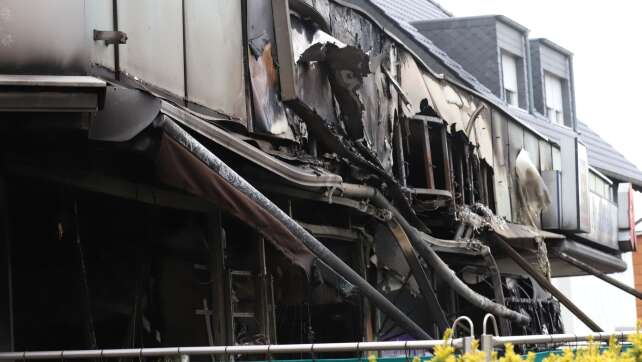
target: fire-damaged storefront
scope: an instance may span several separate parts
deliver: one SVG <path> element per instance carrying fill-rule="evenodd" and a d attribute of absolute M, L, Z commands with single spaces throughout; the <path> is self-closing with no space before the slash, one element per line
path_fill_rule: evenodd
<path fill-rule="evenodd" d="M 594 330 L 601 329 L 549 282 L 553 276 L 584 274 L 565 257 L 607 273 L 622 270 L 619 250 L 608 252 L 590 242 L 606 234 L 620 240 L 618 225 L 617 207 L 610 199 L 607 222 L 589 207 L 589 170 L 584 144 L 572 137 L 553 141 L 518 120 L 493 100 L 429 68 L 421 55 L 352 1 L 329 0 L 169 1 L 68 0 L 60 2 L 7 0 L 0 5 L 0 118 L 2 261 L 0 288 L 0 340 L 3 350 L 81 349 L 427 339 L 440 336 L 458 315 L 468 315 L 479 324 L 487 312 L 499 318 L 501 334 L 562 332 L 559 301 Z M 594 232 L 590 223 L 600 221 L 600 229 Z"/>

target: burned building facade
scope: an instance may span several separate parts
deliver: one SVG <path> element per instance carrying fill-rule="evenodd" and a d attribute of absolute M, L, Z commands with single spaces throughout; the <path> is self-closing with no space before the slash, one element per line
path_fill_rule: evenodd
<path fill-rule="evenodd" d="M 562 330 L 557 299 L 597 331 L 599 327 L 550 284 L 550 277 L 585 273 L 560 258 L 559 253 L 591 263 L 605 273 L 622 269 L 619 246 L 609 251 L 592 242 L 588 174 L 587 148 L 575 137 L 554 140 L 517 116 L 501 102 L 439 69 L 431 56 L 369 1 L 328 0 L 112 1 L 67 0 L 60 2 L 7 0 L 0 4 L 0 112 L 2 259 L 0 290 L 2 350 L 111 348 L 425 339 L 440 336 L 458 315 L 467 315 L 479 322 L 486 312 L 498 316 L 502 335 Z"/>

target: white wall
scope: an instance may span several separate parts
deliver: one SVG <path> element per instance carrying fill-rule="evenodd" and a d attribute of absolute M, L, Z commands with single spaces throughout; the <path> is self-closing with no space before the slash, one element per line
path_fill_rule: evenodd
<path fill-rule="evenodd" d="M 634 330 L 636 325 L 636 314 L 635 297 L 593 276 L 579 276 L 581 277 L 553 278 L 553 284 L 558 288 L 606 332 L 626 330 Z M 590 332 L 590 329 L 564 307 L 562 307 L 562 317 L 566 333 L 573 333 L 578 334 Z M 633 270 L 631 253 L 623 254 L 623 259 L 627 264 L 627 269 L 624 273 L 611 274 L 611 276 L 633 287 Z"/>

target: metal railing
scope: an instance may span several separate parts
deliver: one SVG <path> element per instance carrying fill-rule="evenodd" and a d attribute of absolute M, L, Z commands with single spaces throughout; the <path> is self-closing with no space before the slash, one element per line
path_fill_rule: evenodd
<path fill-rule="evenodd" d="M 37 351 L 13 352 L 6 352 L 0 353 L 0 360 L 9 360 L 68 359 L 93 358 L 99 359 L 129 357 L 148 357 L 214 355 L 224 356 L 265 354 L 266 355 L 300 353 L 355 352 L 359 353 L 370 351 L 418 350 L 431 349 L 445 342 L 442 340 L 419 340 L 413 341 L 367 342 L 333 343 L 305 344 L 248 345 L 218 346 L 155 348 L 111 349 L 83 350 Z M 462 338 L 452 340 L 453 346 L 462 346 Z"/>
<path fill-rule="evenodd" d="M 307 353 L 314 355 L 318 353 L 339 352 L 361 352 L 428 350 L 445 343 L 465 352 L 470 351 L 474 334 L 474 327 L 472 321 L 467 317 L 463 316 L 456 319 L 453 324 L 454 333 L 462 322 L 467 322 L 469 326 L 470 336 L 446 340 L 426 340 L 404 341 L 332 343 L 306 344 L 246 345 L 187 347 L 151 348 L 78 350 L 38 351 L 10 352 L 0 352 L 0 360 L 33 360 L 56 359 L 60 360 L 71 359 L 100 359 L 129 357 L 134 358 L 155 357 L 211 355 L 209 356 L 266 355 L 271 359 L 271 355 L 282 354 Z M 613 337 L 620 341 L 624 341 L 628 336 L 637 333 L 632 331 L 613 333 L 603 333 L 597 332 L 577 335 L 571 334 L 536 335 L 516 336 L 497 336 L 497 324 L 494 316 L 489 314 L 484 318 L 482 334 L 480 338 L 481 349 L 486 355 L 486 360 L 490 361 L 492 351 L 495 347 L 509 343 L 516 345 L 543 344 L 552 345 L 568 343 L 577 343 L 590 341 L 604 342 Z M 492 321 L 495 335 L 487 333 L 487 321 Z"/>

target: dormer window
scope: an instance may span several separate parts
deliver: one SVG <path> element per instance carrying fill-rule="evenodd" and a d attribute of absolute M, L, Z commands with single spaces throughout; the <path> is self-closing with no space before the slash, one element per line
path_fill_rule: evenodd
<path fill-rule="evenodd" d="M 502 67 L 502 73 L 504 96 L 504 100 L 509 104 L 516 107 L 519 105 L 518 82 L 517 61 L 516 57 L 508 53 L 503 52 L 501 57 Z"/>
<path fill-rule="evenodd" d="M 563 87 L 562 89 L 563 81 L 558 77 L 547 73 L 544 76 L 545 92 L 546 116 L 551 122 L 564 125 L 563 98 Z"/>

